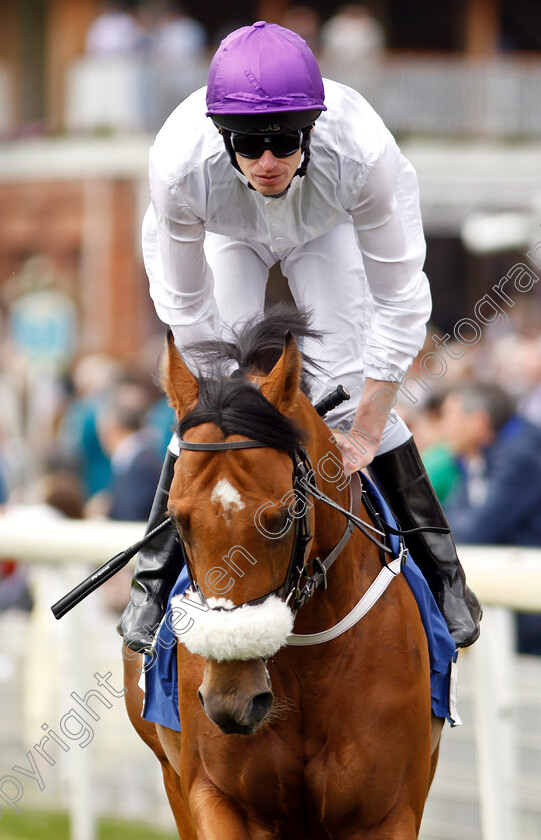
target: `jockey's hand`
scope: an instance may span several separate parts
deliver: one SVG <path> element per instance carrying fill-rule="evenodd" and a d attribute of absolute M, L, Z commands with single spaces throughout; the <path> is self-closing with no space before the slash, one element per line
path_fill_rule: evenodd
<path fill-rule="evenodd" d="M 379 445 L 379 441 L 375 444 L 369 440 L 353 428 L 345 434 L 333 429 L 333 434 L 337 444 L 341 451 L 344 471 L 349 475 L 369 465 L 375 456 Z"/>
<path fill-rule="evenodd" d="M 334 435 L 337 443 L 342 452 L 343 466 L 348 475 L 369 465 L 377 454 L 384 428 L 389 418 L 389 414 L 394 403 L 399 383 L 370 379 L 366 379 L 361 397 L 351 429 L 346 433 L 336 431 Z"/>

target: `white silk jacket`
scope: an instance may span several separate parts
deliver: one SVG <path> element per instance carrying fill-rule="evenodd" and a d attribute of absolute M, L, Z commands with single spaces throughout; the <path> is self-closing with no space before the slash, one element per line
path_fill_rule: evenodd
<path fill-rule="evenodd" d="M 365 376 L 381 380 L 403 376 L 421 347 L 431 307 L 429 284 L 423 270 L 425 249 L 415 172 L 374 110 L 357 92 L 336 82 L 324 80 L 327 110 L 319 118 L 312 133 L 310 160 L 305 178 L 294 177 L 288 192 L 280 198 L 266 197 L 247 187 L 246 178 L 232 166 L 222 140 L 211 119 L 205 117 L 205 89 L 198 90 L 177 107 L 158 134 L 150 152 L 151 203 L 143 224 L 143 253 L 152 296 L 159 319 L 171 326 L 178 345 L 210 336 L 218 330 L 219 316 L 213 292 L 213 276 L 205 254 L 205 238 L 207 231 L 263 246 L 278 261 L 343 223 L 352 224 L 375 311 L 364 340 L 362 367 Z M 340 306 L 340 275 L 328 279 L 336 286 L 336 301 Z"/>

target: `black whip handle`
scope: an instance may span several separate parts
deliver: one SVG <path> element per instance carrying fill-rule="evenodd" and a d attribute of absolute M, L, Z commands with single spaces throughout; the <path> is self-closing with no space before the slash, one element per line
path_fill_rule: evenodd
<path fill-rule="evenodd" d="M 345 401 L 350 400 L 350 394 L 342 385 L 338 385 L 332 392 L 318 402 L 315 406 L 315 408 L 318 414 L 323 417 L 330 411 Z"/>
<path fill-rule="evenodd" d="M 147 533 L 143 538 L 125 550 L 115 556 L 96 570 L 64 596 L 52 605 L 51 609 L 56 619 L 60 619 L 75 606 L 124 567 L 142 548 L 171 523 L 171 519 L 167 518 L 155 528 Z"/>

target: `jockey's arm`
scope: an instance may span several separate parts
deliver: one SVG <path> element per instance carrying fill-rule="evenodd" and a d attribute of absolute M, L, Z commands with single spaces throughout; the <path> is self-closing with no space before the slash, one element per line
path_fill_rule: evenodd
<path fill-rule="evenodd" d="M 374 300 L 375 316 L 367 335 L 364 363 L 365 383 L 352 427 L 347 436 L 336 435 L 343 452 L 344 466 L 348 473 L 369 465 L 377 453 L 383 431 L 394 403 L 399 384 L 422 345 L 426 332 L 426 324 L 431 311 L 431 297 L 428 281 L 423 271 L 426 248 L 419 207 L 417 182 L 415 173 L 390 136 L 372 165 L 350 210 L 370 289 Z"/>
<path fill-rule="evenodd" d="M 361 397 L 352 426 L 347 434 L 335 432 L 335 438 L 342 452 L 343 462 L 345 471 L 349 474 L 369 465 L 377 453 L 383 431 L 388 419 L 388 413 L 395 400 L 398 383 L 367 378 L 365 382 Z"/>
<path fill-rule="evenodd" d="M 365 378 L 390 384 L 389 380 L 401 380 L 422 346 L 426 333 L 426 326 L 431 310 L 431 298 L 428 280 L 423 271 L 426 249 L 419 206 L 417 179 L 412 166 L 401 154 L 391 137 L 362 183 L 350 210 L 370 289 L 374 302 L 375 314 L 367 336 L 364 357 Z M 359 420 L 367 419 L 363 397 L 359 409 Z"/>
<path fill-rule="evenodd" d="M 196 214 L 182 194 L 180 185 L 173 191 L 164 174 L 151 164 L 150 175 L 152 202 L 147 211 L 143 225 L 143 254 L 149 282 L 150 294 L 159 318 L 172 329 L 177 347 L 215 337 L 218 320 L 218 314 L 213 291 L 213 276 L 204 253 L 205 228 L 203 222 Z"/>

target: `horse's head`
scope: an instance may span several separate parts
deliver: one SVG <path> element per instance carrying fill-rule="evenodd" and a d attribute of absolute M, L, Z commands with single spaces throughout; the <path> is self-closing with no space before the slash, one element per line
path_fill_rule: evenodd
<path fill-rule="evenodd" d="M 268 374 L 257 373 L 244 377 L 195 379 L 169 337 L 162 382 L 178 417 L 182 448 L 170 490 L 169 509 L 184 545 L 190 574 L 206 599 L 189 610 L 185 599 L 175 606 L 177 637 L 191 651 L 205 656 L 207 666 L 198 694 L 207 714 L 225 732 L 251 733 L 267 717 L 273 700 L 265 659 L 283 645 L 293 626 L 293 614 L 286 602 L 295 568 L 305 563 L 312 508 L 306 497 L 293 492 L 295 470 L 305 468 L 298 455 L 302 437 L 310 437 L 310 422 L 322 423 L 300 389 L 302 360 L 294 337 L 287 334 L 280 357 Z M 246 448 L 233 448 L 241 442 Z"/>

